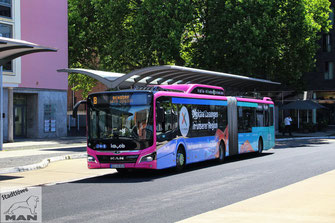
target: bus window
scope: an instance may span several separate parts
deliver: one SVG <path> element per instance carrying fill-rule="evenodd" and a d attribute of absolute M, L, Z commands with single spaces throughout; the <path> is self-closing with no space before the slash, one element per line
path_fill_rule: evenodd
<path fill-rule="evenodd" d="M 239 133 L 252 132 L 252 127 L 255 126 L 255 115 L 254 108 L 250 107 L 240 107 L 239 105 L 238 110 L 238 131 Z"/>
<path fill-rule="evenodd" d="M 173 104 L 172 105 L 171 98 L 164 97 L 157 99 L 157 101 L 156 105 L 157 105 L 156 111 L 161 110 L 159 111 L 163 112 L 163 117 L 160 119 L 162 120 L 156 119 L 156 129 L 157 141 L 159 142 L 169 140 L 171 140 L 176 137 L 178 128 L 178 123 L 177 106 Z"/>
<path fill-rule="evenodd" d="M 263 127 L 264 125 L 264 118 L 263 105 L 258 105 L 258 106 L 256 110 L 257 123 L 257 127 Z"/>
<path fill-rule="evenodd" d="M 218 128 L 222 131 L 224 131 L 227 125 L 227 107 L 225 106 L 216 106 L 216 110 L 218 111 Z"/>
<path fill-rule="evenodd" d="M 274 111 L 273 107 L 270 107 L 270 112 L 269 119 L 270 117 L 269 121 L 270 119 L 269 124 L 271 126 L 275 125 L 274 124 Z"/>
<path fill-rule="evenodd" d="M 269 123 L 270 125 L 269 118 L 269 106 L 267 105 L 263 105 L 264 111 L 264 123 L 265 125 L 263 126 L 268 126 L 266 127 L 270 126 Z"/>

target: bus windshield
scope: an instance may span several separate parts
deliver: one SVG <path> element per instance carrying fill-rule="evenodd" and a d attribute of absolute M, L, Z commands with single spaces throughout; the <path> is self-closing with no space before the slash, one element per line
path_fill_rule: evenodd
<path fill-rule="evenodd" d="M 97 140 L 101 139 L 104 140 L 108 139 L 123 140 L 127 140 L 131 139 L 137 142 L 141 142 L 148 141 L 144 144 L 152 144 L 153 138 L 152 102 L 151 101 L 152 95 L 147 93 L 126 93 L 121 94 L 108 94 L 93 96 L 92 101 L 88 107 L 89 115 L 89 140 Z"/>

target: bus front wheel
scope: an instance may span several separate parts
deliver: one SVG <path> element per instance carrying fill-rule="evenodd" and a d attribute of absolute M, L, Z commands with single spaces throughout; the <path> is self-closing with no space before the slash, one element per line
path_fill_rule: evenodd
<path fill-rule="evenodd" d="M 179 172 L 183 170 L 186 164 L 186 158 L 184 149 L 181 147 L 179 147 L 177 151 L 176 158 L 176 170 Z"/>

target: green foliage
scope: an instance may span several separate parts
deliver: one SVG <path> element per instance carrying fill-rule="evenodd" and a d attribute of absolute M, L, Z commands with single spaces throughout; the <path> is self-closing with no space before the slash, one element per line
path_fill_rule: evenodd
<path fill-rule="evenodd" d="M 304 72 L 310 71 L 315 63 L 315 54 L 318 46 L 317 41 L 322 30 L 326 32 L 330 29 L 329 19 L 329 0 L 169 0 L 69 0 L 69 42 L 70 66 L 106 70 L 125 73 L 136 69 L 154 65 L 173 64 L 226 72 L 279 81 L 287 85 L 296 86 L 301 83 L 301 77 Z M 94 84 L 93 80 L 70 75 L 70 84 L 76 85 L 75 89 L 84 89 L 89 90 Z"/>
<path fill-rule="evenodd" d="M 318 45 L 317 41 L 319 37 L 318 34 L 322 31 L 328 31 L 330 27 L 328 18 L 330 2 L 327 0 L 228 0 L 222 1 L 206 0 L 203 4 L 199 4 L 198 11 L 198 20 L 203 25 L 203 29 L 199 30 L 201 38 L 193 43 L 189 48 L 191 53 L 192 62 L 196 67 L 245 75 L 273 80 L 281 82 L 285 85 L 298 87 L 301 83 L 302 74 L 311 70 L 315 63 L 315 56 Z"/>

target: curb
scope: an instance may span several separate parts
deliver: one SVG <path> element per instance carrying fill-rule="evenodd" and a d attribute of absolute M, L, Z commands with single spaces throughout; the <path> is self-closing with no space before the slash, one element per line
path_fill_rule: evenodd
<path fill-rule="evenodd" d="M 15 173 L 19 172 L 35 170 L 44 168 L 48 166 L 49 164 L 49 163 L 58 161 L 74 159 L 86 158 L 87 157 L 87 153 L 85 152 L 83 152 L 79 154 L 66 155 L 47 158 L 38 163 L 34 164 L 27 165 L 23 166 L 15 167 L 0 169 L 0 174 L 4 174 Z"/>
<path fill-rule="evenodd" d="M 288 138 L 277 139 L 274 141 L 288 141 L 292 140 L 291 141 L 308 139 L 335 139 L 335 136 L 322 136 L 320 137 L 304 137 Z"/>

